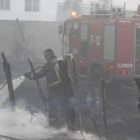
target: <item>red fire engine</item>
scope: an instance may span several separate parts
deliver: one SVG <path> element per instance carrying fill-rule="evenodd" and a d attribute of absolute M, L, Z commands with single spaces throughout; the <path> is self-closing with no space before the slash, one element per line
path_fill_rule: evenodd
<path fill-rule="evenodd" d="M 127 17 L 125 15 L 125 8 L 116 8 L 111 6 L 111 11 L 98 10 L 90 15 L 84 15 L 80 16 L 72 17 L 66 20 L 64 25 L 63 48 L 63 53 L 68 57 L 73 56 L 75 61 L 76 67 L 79 75 L 93 78 L 98 77 L 104 76 L 106 79 L 111 80 L 115 78 L 120 79 L 125 79 L 132 78 L 135 76 L 140 75 L 140 6 L 138 7 L 138 11 L 135 15 Z"/>

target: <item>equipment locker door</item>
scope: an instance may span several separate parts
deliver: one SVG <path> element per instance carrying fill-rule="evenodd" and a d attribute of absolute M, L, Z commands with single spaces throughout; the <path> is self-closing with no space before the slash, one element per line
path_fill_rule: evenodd
<path fill-rule="evenodd" d="M 140 24 L 136 24 L 138 25 L 135 25 L 135 54 L 134 52 L 135 56 L 134 54 L 134 59 L 135 63 L 134 61 L 135 65 L 135 69 L 134 67 L 135 74 L 139 74 L 140 76 Z"/>
<path fill-rule="evenodd" d="M 103 56 L 104 60 L 108 60 L 113 61 L 115 60 L 115 37 L 116 39 L 115 32 L 115 25 L 113 24 L 105 24 L 104 27 L 103 42 Z"/>
<path fill-rule="evenodd" d="M 88 23 L 81 23 L 80 30 L 80 48 L 79 52 L 81 57 L 87 57 L 88 55 Z"/>

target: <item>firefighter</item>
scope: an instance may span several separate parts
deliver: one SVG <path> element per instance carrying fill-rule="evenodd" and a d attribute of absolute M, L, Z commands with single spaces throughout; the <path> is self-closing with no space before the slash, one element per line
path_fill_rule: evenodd
<path fill-rule="evenodd" d="M 71 82 L 69 77 L 67 73 L 67 66 L 65 61 L 63 60 L 57 60 L 57 59 L 52 49 L 48 49 L 44 51 L 44 55 L 47 62 L 41 70 L 41 71 L 32 76 L 31 72 L 23 74 L 26 78 L 30 78 L 32 80 L 38 79 L 43 77 L 46 76 L 47 86 L 48 92 L 49 90 L 48 94 L 49 112 L 50 113 L 52 108 L 52 104 L 56 105 L 56 101 L 57 102 L 60 108 L 63 113 L 67 124 L 68 130 L 74 130 L 75 112 L 73 107 L 71 106 L 70 101 L 74 96 L 74 93 L 71 86 Z M 52 116 L 50 115 L 49 115 L 50 117 Z"/>

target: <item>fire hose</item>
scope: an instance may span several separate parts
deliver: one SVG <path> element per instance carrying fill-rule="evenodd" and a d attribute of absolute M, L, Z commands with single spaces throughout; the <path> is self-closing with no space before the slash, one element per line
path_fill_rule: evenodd
<path fill-rule="evenodd" d="M 43 102 L 45 109 L 45 114 L 47 118 L 48 116 L 49 109 L 47 104 L 46 101 L 44 94 L 41 88 L 39 80 L 36 78 L 35 79 L 35 80 L 37 84 L 39 92 L 41 96 L 41 98 Z M 28 61 L 28 62 L 31 68 L 31 72 L 32 72 L 35 77 L 36 75 L 36 73 L 33 65 L 31 61 L 30 60 L 29 58 Z"/>

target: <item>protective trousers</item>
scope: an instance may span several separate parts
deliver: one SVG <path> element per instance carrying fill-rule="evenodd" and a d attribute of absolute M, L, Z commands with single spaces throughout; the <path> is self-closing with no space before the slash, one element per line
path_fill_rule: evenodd
<path fill-rule="evenodd" d="M 59 112 L 60 116 L 64 117 L 66 121 L 67 126 L 69 130 L 74 130 L 74 126 L 76 114 L 74 109 L 71 105 L 69 101 L 69 100 L 71 97 L 72 93 L 70 92 L 74 92 L 70 89 L 72 88 L 66 88 L 66 89 L 61 87 L 60 88 L 54 89 L 49 91 L 49 114 L 50 118 L 56 115 L 57 115 L 59 114 L 55 112 Z"/>

